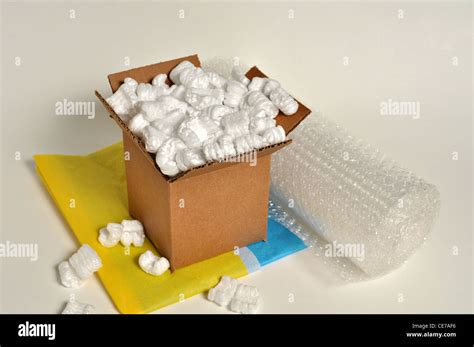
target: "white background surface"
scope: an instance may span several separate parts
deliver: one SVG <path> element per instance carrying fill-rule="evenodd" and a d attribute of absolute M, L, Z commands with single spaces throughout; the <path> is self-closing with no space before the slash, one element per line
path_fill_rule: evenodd
<path fill-rule="evenodd" d="M 75 101 L 96 101 L 93 92 L 95 88 L 108 95 L 109 89 L 106 77 L 109 73 L 196 53 L 203 59 L 219 56 L 237 57 L 250 64 L 256 64 L 271 76 L 278 78 L 295 95 L 312 108 L 318 110 L 374 145 L 439 188 L 442 198 L 441 214 L 425 246 L 402 268 L 380 279 L 358 284 L 335 286 L 326 283 L 318 274 L 311 251 L 305 251 L 272 264 L 242 281 L 259 287 L 265 302 L 262 312 L 349 313 L 355 312 L 414 313 L 472 312 L 473 291 L 472 224 L 472 11 L 470 2 L 452 3 L 294 3 L 276 2 L 254 3 L 122 3 L 111 5 L 104 3 L 2 3 L 1 220 L 1 241 L 38 243 L 39 260 L 0 258 L 0 313 L 59 313 L 71 292 L 81 301 L 93 304 L 99 313 L 117 312 L 98 279 L 94 278 L 80 289 L 71 291 L 59 285 L 55 267 L 79 246 L 34 172 L 33 155 L 39 153 L 85 154 L 120 140 L 120 131 L 97 103 L 95 119 L 55 115 L 55 103 L 64 99 Z M 421 118 L 380 116 L 380 103 L 389 99 L 421 102 Z M 206 301 L 202 294 L 181 303 L 162 309 L 160 313 L 222 313 L 226 311 Z M 14 161 L 17 150 L 21 153 L 21 161 Z M 21 57 L 21 66 L 15 66 L 15 57 Z M 124 66 L 125 56 L 130 58 L 130 67 Z M 70 19 L 70 8 L 75 10 L 76 18 Z M 457 161 L 452 159 L 452 152 L 460 153 Z M 182 8 L 186 15 L 182 20 L 178 15 Z M 349 58 L 349 65 L 343 65 L 344 56 Z M 458 247 L 459 255 L 453 255 L 453 247 Z M 458 66 L 453 65 L 453 57 L 458 58 Z M 290 9 L 294 11 L 294 19 L 289 18 Z M 403 12 L 403 19 L 398 18 L 400 8 Z"/>

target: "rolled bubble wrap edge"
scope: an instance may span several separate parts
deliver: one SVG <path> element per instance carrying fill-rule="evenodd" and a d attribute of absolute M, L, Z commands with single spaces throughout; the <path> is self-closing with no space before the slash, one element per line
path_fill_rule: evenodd
<path fill-rule="evenodd" d="M 332 255 L 344 270 L 339 274 L 347 280 L 363 280 L 382 276 L 400 267 L 421 247 L 430 231 L 440 208 L 440 195 L 438 189 L 399 165 L 365 143 L 350 136 L 345 130 L 319 115 L 311 122 L 304 122 L 292 134 L 293 144 L 272 156 L 270 217 L 291 224 L 290 228 L 309 246 L 317 249 L 319 254 L 340 245 L 350 251 L 342 257 Z M 363 249 L 363 255 L 350 253 L 355 249 Z"/>

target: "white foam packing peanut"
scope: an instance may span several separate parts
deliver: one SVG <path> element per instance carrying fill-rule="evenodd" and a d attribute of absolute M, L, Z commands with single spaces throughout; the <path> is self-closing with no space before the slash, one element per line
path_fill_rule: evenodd
<path fill-rule="evenodd" d="M 173 176 L 180 172 L 176 162 L 176 154 L 181 150 L 187 149 L 187 147 L 181 139 L 173 137 L 164 142 L 164 143 L 159 149 L 156 155 L 156 162 L 160 169 L 164 175 Z"/>
<path fill-rule="evenodd" d="M 98 270 L 102 267 L 102 261 L 96 252 L 89 245 L 85 244 L 78 249 L 78 251 L 71 256 L 68 261 L 61 262 L 58 267 L 61 282 L 65 287 L 74 288 L 79 287 L 83 282 L 89 278 Z"/>
<path fill-rule="evenodd" d="M 263 87 L 262 93 L 263 92 L 265 96 L 269 97 L 271 92 L 275 89 L 279 87 L 280 87 L 280 83 L 277 81 L 276 80 L 267 78 Z"/>
<path fill-rule="evenodd" d="M 180 83 L 179 77 L 181 73 L 182 72 L 186 69 L 191 68 L 195 68 L 195 67 L 191 62 L 187 61 L 184 61 L 180 63 L 170 72 L 169 76 L 171 80 L 174 84 L 179 85 Z"/>
<path fill-rule="evenodd" d="M 95 310 L 94 306 L 88 304 L 82 303 L 74 299 L 70 299 L 66 305 L 66 306 L 62 312 L 62 314 L 94 314 Z"/>
<path fill-rule="evenodd" d="M 176 85 L 169 86 L 166 84 L 167 76 L 166 74 L 160 74 L 156 76 L 155 76 L 153 80 L 152 81 L 152 85 L 154 86 L 155 92 L 157 96 L 165 95 L 169 95 L 172 94 L 177 87 Z"/>
<path fill-rule="evenodd" d="M 229 80 L 227 84 L 226 92 L 224 98 L 224 103 L 225 105 L 233 108 L 237 108 L 240 104 L 244 96 L 248 91 L 246 85 L 241 82 L 233 80 Z"/>
<path fill-rule="evenodd" d="M 115 223 L 109 223 L 106 227 L 101 229 L 99 233 L 99 242 L 104 246 L 108 248 L 116 246 L 120 241 L 122 236 L 123 231 L 123 227 L 121 224 Z"/>
<path fill-rule="evenodd" d="M 169 77 L 174 84 L 169 87 L 165 73 L 155 76 L 151 83 L 139 83 L 128 77 L 117 91 L 107 100 L 121 118 L 127 122 L 130 130 L 143 141 L 147 151 L 156 155 L 155 160 L 164 175 L 173 176 L 179 173 L 204 164 L 208 161 L 221 160 L 284 141 L 286 137 L 284 129 L 276 125 L 275 118 L 280 110 L 287 115 L 295 114 L 299 104 L 281 87 L 279 82 L 274 79 L 255 77 L 250 81 L 239 67 L 234 67 L 228 79 L 213 71 L 207 71 L 195 66 L 190 61 L 182 61 L 170 72 Z"/>
<path fill-rule="evenodd" d="M 142 247 L 144 242 L 145 237 L 144 230 L 143 226 L 141 222 L 137 220 L 123 220 L 121 224 L 123 228 L 122 236 L 120 240 L 123 246 L 128 247 L 132 245 L 136 247 Z"/>
<path fill-rule="evenodd" d="M 298 107 L 298 103 L 281 87 L 277 87 L 277 88 L 273 90 L 270 94 L 270 100 L 286 115 L 292 115 L 297 112 Z"/>
<path fill-rule="evenodd" d="M 276 144 L 284 141 L 286 137 L 284 129 L 279 124 L 278 126 L 269 128 L 265 130 L 262 136 L 265 141 L 269 144 Z"/>
<path fill-rule="evenodd" d="M 233 138 L 239 137 L 249 133 L 249 125 L 250 121 L 247 113 L 243 110 L 224 115 L 221 120 L 221 123 L 224 128 L 225 133 Z"/>
<path fill-rule="evenodd" d="M 268 144 L 263 137 L 253 133 L 248 133 L 250 134 L 243 135 L 235 139 L 235 147 L 237 154 L 243 154 L 251 151 L 255 149 L 258 149 L 264 147 Z"/>
<path fill-rule="evenodd" d="M 190 148 L 198 148 L 202 147 L 202 143 L 206 140 L 215 138 L 219 136 L 222 131 L 215 123 L 212 119 L 203 117 L 188 117 L 179 125 L 177 133 L 180 139 Z"/>
<path fill-rule="evenodd" d="M 139 101 L 151 101 L 155 100 L 159 97 L 164 95 L 168 95 L 172 93 L 176 87 L 176 85 L 172 85 L 171 87 L 166 84 L 167 74 L 159 74 L 152 79 L 152 84 L 146 83 L 139 83 L 137 87 L 136 93 Z"/>
<path fill-rule="evenodd" d="M 233 143 L 233 138 L 229 135 L 223 135 L 218 138 L 206 141 L 203 145 L 203 151 L 205 158 L 209 161 L 221 161 L 227 158 L 234 157 L 237 153 Z"/>
<path fill-rule="evenodd" d="M 140 83 L 137 88 L 137 95 L 139 99 L 140 100 L 147 101 L 151 101 L 155 99 L 156 99 L 157 95 L 155 88 L 151 84 L 147 83 Z"/>
<path fill-rule="evenodd" d="M 184 101 L 181 101 L 170 95 L 163 95 L 154 101 L 143 101 L 138 103 L 137 107 L 139 114 L 143 114 L 143 118 L 149 122 L 154 121 L 158 119 L 165 119 L 170 111 L 178 110 L 185 114 L 188 106 Z"/>
<path fill-rule="evenodd" d="M 271 118 L 275 118 L 278 114 L 278 109 L 262 92 L 258 91 L 250 91 L 245 97 L 242 101 L 242 108 L 248 111 L 250 116 L 256 116 L 263 111 L 265 115 Z"/>
<path fill-rule="evenodd" d="M 234 66 L 231 73 L 231 77 L 232 79 L 241 83 L 246 86 L 248 86 L 250 82 L 250 80 L 246 77 L 244 71 L 239 67 L 241 66 Z"/>
<path fill-rule="evenodd" d="M 263 111 L 262 111 L 250 119 L 249 128 L 250 132 L 260 135 L 264 133 L 267 129 L 272 128 L 276 126 L 276 120 L 270 117 L 267 117 Z"/>
<path fill-rule="evenodd" d="M 161 257 L 154 255 L 152 251 L 149 250 L 140 255 L 139 260 L 139 265 L 142 270 L 147 273 L 156 276 L 160 276 L 169 269 L 170 265 L 169 261 L 165 257 Z"/>
<path fill-rule="evenodd" d="M 141 136 L 144 129 L 150 124 L 149 121 L 147 121 L 142 113 L 138 113 L 129 121 L 128 126 L 131 131 L 135 134 L 139 136 Z"/>
<path fill-rule="evenodd" d="M 132 111 L 136 102 L 138 101 L 138 96 L 136 92 L 138 86 L 138 82 L 131 78 L 125 78 L 124 82 L 114 94 L 106 100 L 120 117 L 123 121 L 128 121 L 129 115 Z"/>
<path fill-rule="evenodd" d="M 236 291 L 234 296 L 231 301 L 230 306 L 231 311 L 241 313 L 248 314 L 252 314 L 256 313 L 261 303 L 261 298 L 259 292 L 257 288 L 249 285 L 239 284 Z"/>
<path fill-rule="evenodd" d="M 191 88 L 187 88 L 185 92 L 184 98 L 187 103 L 197 110 L 202 110 L 208 107 L 215 105 L 221 105 L 224 100 L 224 90 L 220 88 L 213 89 Z"/>
<path fill-rule="evenodd" d="M 150 153 L 156 153 L 160 146 L 168 139 L 170 135 L 168 135 L 165 131 L 161 131 L 151 125 L 147 125 L 142 131 L 142 138 L 145 143 L 146 150 Z"/>
<path fill-rule="evenodd" d="M 205 164 L 205 160 L 203 154 L 201 150 L 187 148 L 183 150 L 178 152 L 175 159 L 177 166 L 180 171 L 185 171 L 191 168 L 199 166 Z"/>
<path fill-rule="evenodd" d="M 77 275 L 70 265 L 68 261 L 64 261 L 59 264 L 58 269 L 61 283 L 66 287 L 71 288 L 77 288 L 81 286 L 83 282 Z"/>
<path fill-rule="evenodd" d="M 232 311 L 247 314 L 252 314 L 257 312 L 262 302 L 258 289 L 255 287 L 239 283 L 238 280 L 228 276 L 223 276 L 220 281 L 215 287 L 210 289 L 208 293 L 208 300 L 212 301 L 220 306 L 227 307 Z"/>
<path fill-rule="evenodd" d="M 238 280 L 228 276 L 223 276 L 220 281 L 215 287 L 210 289 L 208 293 L 208 300 L 214 302 L 220 306 L 227 306 L 231 301 L 236 291 L 239 284 Z"/>
<path fill-rule="evenodd" d="M 170 95 L 178 100 L 183 101 L 185 100 L 185 95 L 186 89 L 184 86 L 180 85 L 178 85 L 171 93 Z"/>
<path fill-rule="evenodd" d="M 132 245 L 136 247 L 142 247 L 145 239 L 145 235 L 143 226 L 140 221 L 136 220 L 124 220 L 120 223 L 108 223 L 106 227 L 102 228 L 99 232 L 98 241 L 105 247 L 110 248 L 116 246 L 120 242 L 123 246 L 128 247 Z"/>
<path fill-rule="evenodd" d="M 209 75 L 205 73 L 201 68 L 197 68 L 193 66 L 182 71 L 179 76 L 179 83 L 187 88 L 192 88 L 207 89 L 210 83 Z"/>
<path fill-rule="evenodd" d="M 221 76 L 217 73 L 213 71 L 209 71 L 205 73 L 208 75 L 209 79 L 209 83 L 215 88 L 222 88 L 222 89 L 226 86 L 227 82 L 227 80 L 223 77 Z"/>
<path fill-rule="evenodd" d="M 145 143 L 145 146 L 148 152 L 152 153 L 156 153 L 163 143 L 170 138 L 175 132 L 179 124 L 183 121 L 185 117 L 185 113 L 180 109 L 176 109 L 166 114 L 166 117 L 163 119 L 156 120 L 152 122 L 142 130 L 141 135 L 142 139 Z"/>
<path fill-rule="evenodd" d="M 253 89 L 250 90 L 263 92 L 265 96 L 270 98 L 274 105 L 286 115 L 288 116 L 296 113 L 298 109 L 298 103 L 290 96 L 288 92 L 282 88 L 279 82 L 273 79 L 260 79 L 255 80 L 254 84 L 248 87 Z"/>
<path fill-rule="evenodd" d="M 216 124 L 216 125 L 220 126 L 222 117 L 227 114 L 229 114 L 233 112 L 233 108 L 223 105 L 214 105 L 209 107 L 208 107 L 201 113 L 203 117 L 206 117 L 212 119 Z"/>
<path fill-rule="evenodd" d="M 268 79 L 266 78 L 254 77 L 248 86 L 249 91 L 258 91 L 263 92 L 263 89 Z"/>

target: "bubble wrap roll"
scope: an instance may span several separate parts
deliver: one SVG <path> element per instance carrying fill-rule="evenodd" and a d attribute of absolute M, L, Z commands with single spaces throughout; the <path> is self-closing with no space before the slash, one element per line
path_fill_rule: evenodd
<path fill-rule="evenodd" d="M 377 151 L 348 135 L 345 131 L 320 116 L 313 123 L 304 123 L 292 133 L 293 143 L 275 154 L 272 159 L 272 197 L 286 212 L 270 207 L 270 216 L 276 219 L 283 219 L 310 246 L 316 246 L 323 252 L 327 245 L 335 244 L 352 245 L 363 245 L 364 256 L 356 259 L 349 254 L 347 258 L 368 277 L 380 276 L 401 266 L 423 243 L 432 226 L 440 204 L 439 193 L 437 189 L 395 163 L 386 159 Z M 288 222 L 288 214 L 303 221 L 304 228 L 296 226 L 294 222 Z"/>

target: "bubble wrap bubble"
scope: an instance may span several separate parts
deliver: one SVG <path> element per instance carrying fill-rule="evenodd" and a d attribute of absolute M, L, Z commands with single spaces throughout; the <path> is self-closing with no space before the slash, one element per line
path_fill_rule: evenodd
<path fill-rule="evenodd" d="M 339 127 L 319 116 L 315 122 L 303 124 L 292 133 L 293 144 L 275 154 L 272 158 L 272 197 L 275 202 L 270 205 L 270 216 L 285 223 L 310 246 L 314 247 L 318 254 L 324 254 L 328 244 L 336 242 L 340 244 L 363 245 L 364 253 L 363 261 L 350 256 L 331 259 L 340 264 L 339 272 L 347 280 L 356 280 L 383 275 L 401 266 L 423 243 L 432 226 L 439 209 L 440 202 L 439 193 L 435 186 L 429 184 L 392 161 L 387 160 L 382 154 L 360 141 L 355 140 Z"/>

